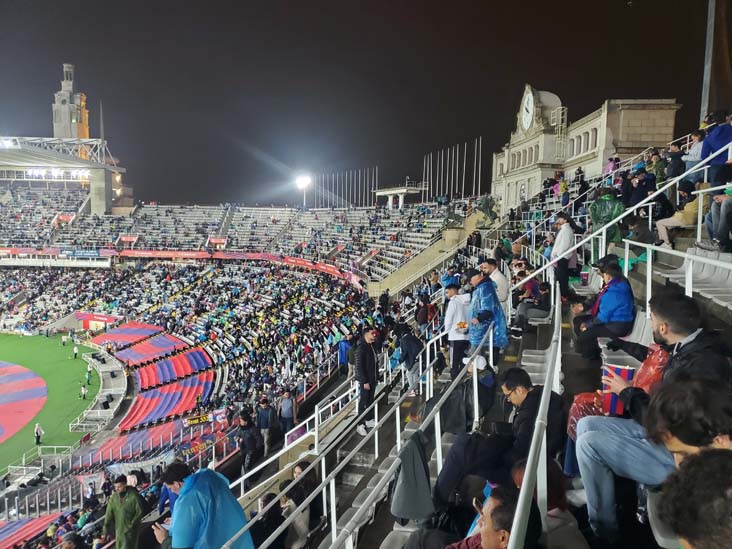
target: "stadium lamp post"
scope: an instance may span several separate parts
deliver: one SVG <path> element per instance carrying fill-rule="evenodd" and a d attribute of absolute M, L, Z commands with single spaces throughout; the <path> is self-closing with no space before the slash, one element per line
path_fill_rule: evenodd
<path fill-rule="evenodd" d="M 295 180 L 295 184 L 297 188 L 303 190 L 303 210 L 306 206 L 306 196 L 307 188 L 311 185 L 312 181 L 311 177 L 307 175 L 300 175 Z"/>

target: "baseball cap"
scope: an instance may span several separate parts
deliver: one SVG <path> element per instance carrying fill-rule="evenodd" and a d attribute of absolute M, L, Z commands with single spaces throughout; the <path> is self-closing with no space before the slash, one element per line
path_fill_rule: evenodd
<path fill-rule="evenodd" d="M 487 361 L 485 357 L 481 355 L 477 355 L 473 360 L 474 366 L 479 370 L 485 370 L 487 366 Z M 470 357 L 464 357 L 463 360 L 463 364 L 468 364 L 470 361 Z"/>
<path fill-rule="evenodd" d="M 466 276 L 469 281 L 473 276 L 480 275 L 483 273 L 481 271 L 477 269 L 471 268 L 466 272 Z"/>
<path fill-rule="evenodd" d="M 615 254 L 609 254 L 599 259 L 596 263 L 592 264 L 592 268 L 601 269 L 607 265 L 612 263 L 619 264 L 619 256 Z"/>

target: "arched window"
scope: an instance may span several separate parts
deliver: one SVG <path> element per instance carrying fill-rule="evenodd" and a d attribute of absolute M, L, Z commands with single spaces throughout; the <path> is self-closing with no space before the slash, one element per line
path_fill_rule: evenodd
<path fill-rule="evenodd" d="M 527 164 L 527 153 L 526 149 L 524 149 L 521 154 L 522 154 L 522 157 L 521 166 L 526 166 Z"/>
<path fill-rule="evenodd" d="M 573 138 L 569 140 L 569 157 L 573 157 L 575 154 L 575 139 Z"/>
<path fill-rule="evenodd" d="M 593 151 L 596 147 L 597 149 L 598 141 L 598 132 L 597 128 L 593 128 L 591 131 L 591 142 L 590 147 Z"/>
<path fill-rule="evenodd" d="M 534 160 L 534 151 L 533 147 L 530 147 L 528 153 L 528 161 L 529 165 L 533 164 Z"/>
<path fill-rule="evenodd" d="M 512 171 L 515 167 L 515 154 L 513 153 L 511 153 L 510 160 L 510 168 Z"/>
<path fill-rule="evenodd" d="M 536 144 L 534 146 L 534 162 L 539 162 L 539 146 L 540 145 Z"/>
<path fill-rule="evenodd" d="M 589 149 L 589 132 L 584 132 L 582 135 L 582 152 L 587 152 Z"/>

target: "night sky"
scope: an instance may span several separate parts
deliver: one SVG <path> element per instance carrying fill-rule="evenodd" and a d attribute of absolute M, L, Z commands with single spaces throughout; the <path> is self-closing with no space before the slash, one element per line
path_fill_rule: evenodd
<path fill-rule="evenodd" d="M 98 100 L 104 103 L 105 132 L 111 149 L 128 171 L 126 182 L 134 187 L 137 199 L 179 203 L 260 202 L 298 202 L 290 182 L 297 171 L 321 172 L 379 165 L 382 188 L 421 174 L 422 156 L 431 150 L 484 135 L 484 189 L 490 173 L 490 154 L 507 142 L 525 83 L 559 94 L 572 122 L 599 107 L 604 99 L 675 97 L 684 106 L 677 116 L 676 134 L 688 133 L 698 120 L 706 20 L 706 1 L 640 0 L 418 2 L 216 1 L 81 1 L 0 0 L 0 135 L 52 136 L 50 104 L 60 82 L 62 62 L 76 64 L 77 89 L 86 93 L 91 111 L 92 137 L 98 137 Z"/>

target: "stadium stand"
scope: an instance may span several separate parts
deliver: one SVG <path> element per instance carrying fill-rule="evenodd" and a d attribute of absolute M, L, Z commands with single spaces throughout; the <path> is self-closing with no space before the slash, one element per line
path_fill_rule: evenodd
<path fill-rule="evenodd" d="M 210 368 L 212 364 L 211 359 L 205 351 L 199 347 L 195 349 L 190 349 L 180 354 L 176 354 L 170 357 L 139 368 L 135 372 L 138 387 L 143 390 L 165 384 L 175 380 Z"/>
<path fill-rule="evenodd" d="M 34 189 L 10 186 L 10 201 L 0 204 L 0 218 L 4 221 L 0 226 L 0 246 L 42 246 L 49 243 L 54 228 L 53 222 L 58 214 L 76 214 L 87 194 L 80 190 L 58 190 Z"/>
<path fill-rule="evenodd" d="M 9 548 L 14 547 L 16 543 L 33 538 L 38 534 L 38 532 L 47 528 L 49 524 L 55 522 L 63 513 L 52 513 L 44 516 L 33 518 L 28 518 L 7 522 L 0 522 L 0 539 L 4 548 Z"/>
<path fill-rule="evenodd" d="M 116 353 L 115 357 L 128 366 L 136 366 L 156 359 L 187 347 L 187 343 L 169 334 L 159 334 L 145 341 L 133 345 Z"/>
<path fill-rule="evenodd" d="M 94 344 L 101 346 L 112 345 L 116 348 L 134 344 L 142 340 L 161 332 L 163 329 L 159 327 L 144 323 L 132 321 L 134 322 L 128 322 L 94 337 L 90 341 Z"/>
<path fill-rule="evenodd" d="M 143 205 L 137 209 L 134 215 L 135 219 L 135 231 L 141 235 L 141 246 L 153 249 L 168 249 L 199 250 L 203 248 L 209 235 L 219 233 L 227 209 L 223 206 L 191 206 L 169 205 Z"/>
<path fill-rule="evenodd" d="M 119 235 L 133 232 L 133 227 L 135 223 L 135 219 L 129 216 L 105 215 L 85 215 L 76 217 L 71 223 L 62 225 L 55 235 L 52 242 L 58 246 L 65 246 L 77 248 L 113 248 Z"/>
<path fill-rule="evenodd" d="M 207 403 L 213 391 L 214 373 L 211 369 L 194 376 L 154 389 L 139 393 L 127 416 L 122 421 L 119 426 L 120 431 L 125 431 L 164 419 L 185 414 L 196 408 L 199 395 L 205 405 Z"/>
<path fill-rule="evenodd" d="M 261 252 L 267 250 L 270 243 L 281 244 L 278 235 L 282 232 L 286 232 L 292 220 L 296 218 L 297 210 L 289 208 L 267 208 L 235 206 L 227 234 L 229 239 L 228 248 L 250 252 Z"/>

